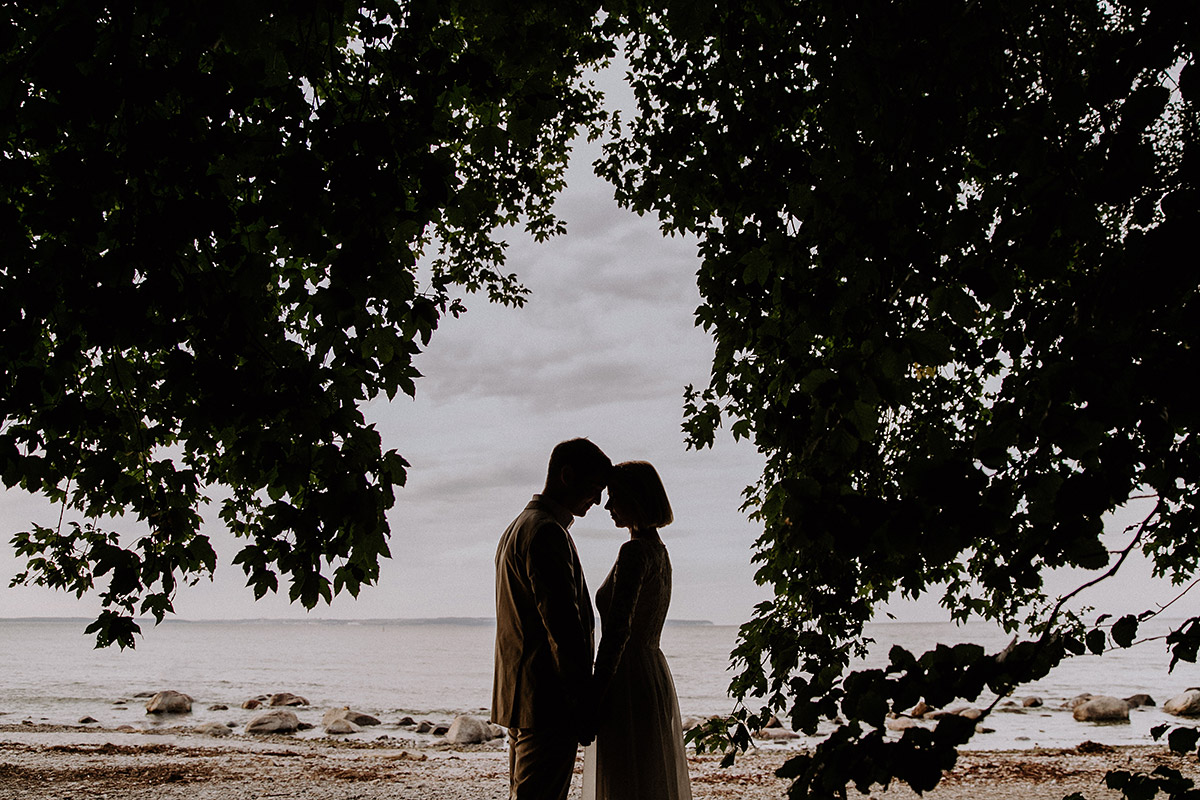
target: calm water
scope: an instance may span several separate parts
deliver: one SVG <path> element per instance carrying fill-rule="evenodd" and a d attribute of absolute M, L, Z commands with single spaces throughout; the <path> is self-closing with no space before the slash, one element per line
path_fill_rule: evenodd
<path fill-rule="evenodd" d="M 255 713 L 239 709 L 245 698 L 286 690 L 307 697 L 311 706 L 298 712 L 302 720 L 318 723 L 325 708 L 347 705 L 380 717 L 386 724 L 361 736 L 403 733 L 394 723 L 403 716 L 449 721 L 456 713 L 482 713 L 490 700 L 493 623 L 335 622 L 168 622 L 148 630 L 135 651 L 95 650 L 81 620 L 0 620 L 0 724 L 29 721 L 72 725 L 87 714 L 106 727 L 127 724 L 142 729 L 165 723 L 145 714 L 139 693 L 171 688 L 191 695 L 195 701 L 188 725 L 213 720 L 243 724 Z M 1152 725 L 1173 720 L 1156 708 L 1135 710 L 1130 724 L 1101 726 L 1076 722 L 1058 705 L 1083 691 L 1120 696 L 1148 692 L 1159 704 L 1200 681 L 1196 665 L 1182 664 L 1167 674 L 1168 657 L 1161 641 L 1098 657 L 1074 657 L 1041 682 L 1020 688 L 1017 696 L 1038 695 L 1047 703 L 1043 709 L 993 714 L 985 724 L 995 732 L 976 735 L 972 747 L 1074 746 L 1087 739 L 1112 744 L 1148 742 Z M 726 669 L 737 628 L 729 626 L 671 625 L 663 633 L 663 647 L 673 670 L 684 717 L 726 713 L 733 707 L 725 692 L 731 674 Z M 978 642 L 992 652 L 1003 647 L 1009 638 L 983 624 L 964 628 L 938 623 L 883 623 L 869 628 L 876 641 L 869 663 L 881 663 L 893 643 L 919 653 L 939 643 Z M 228 705 L 228 710 L 208 710 L 214 704 Z"/>

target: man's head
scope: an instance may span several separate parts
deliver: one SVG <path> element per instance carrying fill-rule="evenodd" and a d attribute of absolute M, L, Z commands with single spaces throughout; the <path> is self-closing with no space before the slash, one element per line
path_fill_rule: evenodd
<path fill-rule="evenodd" d="M 542 493 L 567 508 L 574 516 L 583 516 L 594 505 L 599 504 L 612 467 L 611 461 L 596 445 L 586 438 L 577 438 L 558 443 L 551 453 L 545 487 Z"/>

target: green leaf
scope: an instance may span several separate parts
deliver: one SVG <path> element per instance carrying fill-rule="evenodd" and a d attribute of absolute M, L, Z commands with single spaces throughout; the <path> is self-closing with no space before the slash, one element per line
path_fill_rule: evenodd
<path fill-rule="evenodd" d="M 1111 632 L 1113 640 L 1117 645 L 1123 648 L 1127 648 L 1131 646 L 1137 635 L 1138 627 L 1138 619 L 1132 615 L 1124 615 L 1113 626 Z"/>
<path fill-rule="evenodd" d="M 1172 729 L 1168 737 L 1168 743 L 1171 751 L 1179 754 L 1186 755 L 1193 753 L 1196 749 L 1198 740 L 1200 740 L 1200 729 L 1189 727 L 1177 727 Z"/>

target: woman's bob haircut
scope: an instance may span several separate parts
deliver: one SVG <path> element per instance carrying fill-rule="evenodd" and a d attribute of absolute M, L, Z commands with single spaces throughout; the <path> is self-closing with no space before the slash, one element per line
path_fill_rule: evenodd
<path fill-rule="evenodd" d="M 631 522 L 638 528 L 660 528 L 673 522 L 673 513 L 660 477 L 652 465 L 644 461 L 628 461 L 615 465 L 609 477 L 609 493 L 628 505 L 634 518 Z"/>

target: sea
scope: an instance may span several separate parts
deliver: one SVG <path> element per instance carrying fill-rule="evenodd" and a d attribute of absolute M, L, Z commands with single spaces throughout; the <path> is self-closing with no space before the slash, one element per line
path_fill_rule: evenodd
<path fill-rule="evenodd" d="M 53 725 L 80 731 L 126 727 L 149 733 L 181 725 L 181 717 L 146 714 L 146 695 L 169 688 L 192 696 L 194 710 L 182 719 L 188 727 L 215 720 L 239 730 L 258 712 L 241 708 L 246 699 L 287 691 L 307 699 L 297 716 L 316 726 L 298 736 L 324 736 L 319 723 L 325 709 L 346 706 L 378 717 L 384 723 L 351 737 L 389 737 L 419 745 L 421 738 L 402 719 L 448 722 L 461 713 L 485 716 L 490 697 L 495 626 L 491 619 L 166 621 L 156 626 L 148 623 L 134 650 L 96 649 L 83 619 L 0 619 L 0 739 L 20 738 L 22 731 Z M 1169 656 L 1164 640 L 1152 638 L 1129 649 L 1070 658 L 1046 678 L 1020 688 L 990 715 L 967 747 L 974 749 L 1068 748 L 1089 741 L 1112 745 L 1152 743 L 1151 728 L 1162 723 L 1191 724 L 1163 713 L 1162 703 L 1200 682 L 1197 665 L 1184 662 L 1168 673 Z M 730 713 L 735 704 L 726 692 L 730 681 L 729 654 L 736 642 L 737 627 L 680 621 L 666 626 L 661 643 L 673 673 L 684 718 Z M 939 644 L 973 641 L 996 653 L 1012 638 L 988 624 L 881 622 L 867 626 L 874 643 L 863 667 L 881 666 L 894 644 L 918 654 Z M 1133 710 L 1127 724 L 1078 723 L 1064 704 L 1084 692 L 1121 697 L 1148 693 L 1157 705 Z M 803 747 L 818 742 L 820 735 L 761 745 L 767 747 Z M 1166 634 L 1170 621 L 1143 623 L 1143 633 Z M 1024 708 L 1024 697 L 1040 697 L 1041 707 Z M 965 705 L 984 705 L 992 699 L 986 696 Z"/>

